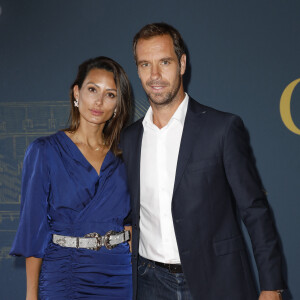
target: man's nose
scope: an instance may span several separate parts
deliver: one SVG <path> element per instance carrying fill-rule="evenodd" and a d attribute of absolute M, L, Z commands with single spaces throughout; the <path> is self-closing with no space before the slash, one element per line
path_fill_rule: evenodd
<path fill-rule="evenodd" d="M 156 80 L 160 78 L 161 74 L 160 75 L 160 70 L 158 66 L 153 65 L 151 69 L 151 78 L 152 80 Z"/>

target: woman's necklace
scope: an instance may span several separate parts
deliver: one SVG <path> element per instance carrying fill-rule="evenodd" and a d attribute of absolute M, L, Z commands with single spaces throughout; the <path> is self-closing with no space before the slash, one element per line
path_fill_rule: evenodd
<path fill-rule="evenodd" d="M 102 137 L 102 142 L 101 144 L 100 142 L 96 148 L 94 148 L 88 144 L 86 143 L 82 143 L 84 142 L 79 141 L 78 137 L 75 133 L 74 138 L 74 140 L 75 144 L 79 144 L 84 146 L 92 150 L 93 151 L 98 151 L 102 149 L 104 149 L 105 143 L 103 134 Z"/>
<path fill-rule="evenodd" d="M 89 148 L 90 148 L 94 151 L 98 151 L 103 147 L 101 146 L 100 146 L 94 149 L 93 148 L 89 146 Z"/>

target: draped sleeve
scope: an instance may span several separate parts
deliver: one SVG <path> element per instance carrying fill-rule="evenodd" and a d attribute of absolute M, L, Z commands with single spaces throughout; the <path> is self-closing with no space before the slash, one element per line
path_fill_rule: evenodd
<path fill-rule="evenodd" d="M 33 256 L 39 258 L 43 258 L 45 250 L 51 237 L 47 214 L 49 193 L 50 188 L 49 169 L 47 165 L 46 149 L 47 141 L 45 138 L 41 138 L 34 141 L 28 148 L 25 154 L 22 173 L 21 205 L 19 226 L 14 240 L 10 254 L 16 256 L 21 256 L 28 257 Z"/>

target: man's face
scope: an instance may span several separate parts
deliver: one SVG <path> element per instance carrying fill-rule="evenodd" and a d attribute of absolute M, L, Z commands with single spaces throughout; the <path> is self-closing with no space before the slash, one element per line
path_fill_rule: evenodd
<path fill-rule="evenodd" d="M 174 100 L 183 100 L 181 99 L 176 99 L 183 96 L 182 75 L 184 74 L 186 65 L 186 56 L 184 53 L 182 56 L 179 63 L 174 48 L 172 38 L 168 35 L 164 35 L 160 36 L 156 36 L 147 40 L 143 39 L 139 40 L 136 47 L 136 57 L 139 77 L 143 87 L 151 102 L 156 105 L 165 105 L 170 103 Z"/>

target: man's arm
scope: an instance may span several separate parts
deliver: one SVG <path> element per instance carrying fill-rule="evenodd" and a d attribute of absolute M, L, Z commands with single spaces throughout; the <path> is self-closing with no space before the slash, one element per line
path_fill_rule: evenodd
<path fill-rule="evenodd" d="M 229 124 L 227 127 L 227 132 L 224 138 L 224 163 L 227 177 L 233 193 L 242 219 L 249 233 L 258 270 L 260 286 L 261 291 L 260 300 L 279 299 L 279 295 L 275 290 L 285 289 L 282 273 L 282 254 L 279 245 L 278 235 L 274 223 L 273 219 L 263 187 L 258 174 L 249 141 L 249 137 L 241 119 L 236 116 L 232 116 Z"/>

